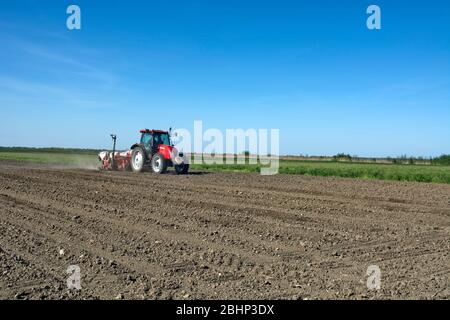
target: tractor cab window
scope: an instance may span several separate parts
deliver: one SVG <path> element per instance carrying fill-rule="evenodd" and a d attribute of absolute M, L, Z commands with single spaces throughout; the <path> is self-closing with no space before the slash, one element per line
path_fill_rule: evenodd
<path fill-rule="evenodd" d="M 142 145 L 143 143 L 145 147 L 150 147 L 150 145 L 152 138 L 152 134 L 148 133 L 144 133 L 142 136 L 141 141 Z"/>
<path fill-rule="evenodd" d="M 170 145 L 170 139 L 168 133 L 155 133 L 154 136 L 154 141 L 155 145 L 157 145 L 161 144 Z"/>

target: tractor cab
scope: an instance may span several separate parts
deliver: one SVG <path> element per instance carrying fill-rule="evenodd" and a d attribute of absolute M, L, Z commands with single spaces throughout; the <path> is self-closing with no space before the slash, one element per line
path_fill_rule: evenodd
<path fill-rule="evenodd" d="M 165 145 L 171 147 L 170 135 L 167 131 L 157 130 L 151 130 L 145 129 L 140 131 L 142 135 L 141 136 L 141 145 L 144 146 L 145 150 L 148 155 L 153 155 L 151 154 L 157 153 L 160 145 Z"/>

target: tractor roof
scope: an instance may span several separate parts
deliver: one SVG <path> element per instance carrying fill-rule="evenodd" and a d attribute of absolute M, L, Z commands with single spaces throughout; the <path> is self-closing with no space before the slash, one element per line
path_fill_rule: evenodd
<path fill-rule="evenodd" d="M 168 133 L 168 131 L 161 130 L 149 129 L 143 129 L 139 131 L 141 132 L 139 133 Z"/>

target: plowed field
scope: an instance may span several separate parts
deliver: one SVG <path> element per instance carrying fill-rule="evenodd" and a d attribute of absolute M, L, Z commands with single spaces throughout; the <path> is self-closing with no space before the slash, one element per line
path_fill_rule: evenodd
<path fill-rule="evenodd" d="M 290 175 L 262 176 L 255 174 L 194 172 L 188 175 L 112 172 L 51 167 L 0 161 L 0 298 L 35 299 L 170 299 L 242 299 L 304 299 L 421 298 L 450 299 L 450 185 L 313 177 Z M 68 290 L 66 269 L 71 265 L 80 266 L 82 290 Z M 378 265 L 381 271 L 381 289 L 368 291 L 366 272 L 369 265 Z"/>

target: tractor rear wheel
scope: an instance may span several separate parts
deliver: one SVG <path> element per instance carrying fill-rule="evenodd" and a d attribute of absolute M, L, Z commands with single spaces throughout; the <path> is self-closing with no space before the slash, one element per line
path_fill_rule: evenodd
<path fill-rule="evenodd" d="M 158 153 L 154 155 L 151 162 L 151 167 L 153 172 L 157 174 L 161 174 L 166 172 L 167 168 L 167 162 L 165 158 L 159 153 Z"/>
<path fill-rule="evenodd" d="M 141 147 L 137 147 L 133 149 L 131 157 L 131 168 L 133 172 L 142 172 L 144 168 L 145 156 L 145 154 L 142 148 Z"/>
<path fill-rule="evenodd" d="M 186 174 L 188 172 L 189 168 L 189 164 L 183 164 L 179 165 L 175 165 L 175 170 L 177 174 Z"/>

